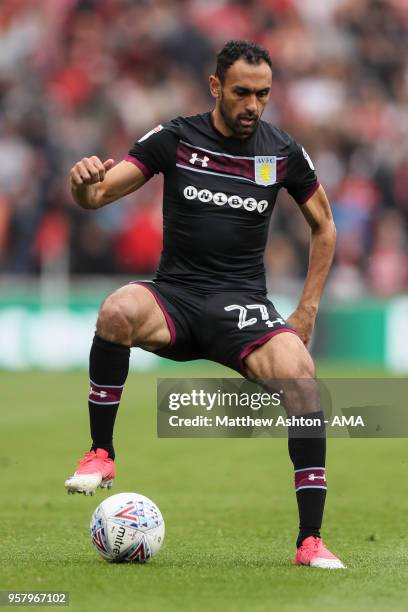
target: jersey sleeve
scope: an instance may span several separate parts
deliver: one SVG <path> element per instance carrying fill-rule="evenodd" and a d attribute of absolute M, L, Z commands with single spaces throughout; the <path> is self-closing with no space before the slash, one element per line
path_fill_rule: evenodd
<path fill-rule="evenodd" d="M 288 158 L 287 174 L 285 179 L 283 185 L 298 204 L 304 204 L 315 192 L 318 188 L 320 184 L 317 178 L 313 164 L 305 149 L 295 141 L 293 141 Z"/>
<path fill-rule="evenodd" d="M 151 178 L 155 174 L 162 172 L 164 174 L 175 164 L 176 152 L 178 140 L 176 122 L 170 122 L 164 125 L 159 125 L 151 130 L 137 141 L 133 145 L 125 159 L 131 162 L 139 168 L 147 179 Z"/>

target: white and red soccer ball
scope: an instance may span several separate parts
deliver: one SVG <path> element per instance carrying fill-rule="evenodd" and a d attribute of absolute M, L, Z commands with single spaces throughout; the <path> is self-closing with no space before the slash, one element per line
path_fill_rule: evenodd
<path fill-rule="evenodd" d="M 119 493 L 105 499 L 96 509 L 92 516 L 90 527 L 90 532 L 93 544 L 101 556 L 108 561 L 145 563 L 158 553 L 163 542 L 165 531 L 165 524 L 161 513 L 157 506 L 148 497 L 135 493 Z"/>

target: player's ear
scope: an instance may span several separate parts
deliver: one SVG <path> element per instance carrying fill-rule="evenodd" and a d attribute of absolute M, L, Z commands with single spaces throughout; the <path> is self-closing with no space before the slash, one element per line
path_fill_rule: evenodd
<path fill-rule="evenodd" d="M 209 80 L 209 84 L 211 95 L 216 99 L 221 97 L 221 85 L 220 81 L 218 77 L 213 75 L 210 75 Z"/>

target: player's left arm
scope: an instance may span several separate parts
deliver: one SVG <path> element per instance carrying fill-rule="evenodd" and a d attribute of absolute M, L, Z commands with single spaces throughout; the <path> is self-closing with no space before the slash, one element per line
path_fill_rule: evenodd
<path fill-rule="evenodd" d="M 323 187 L 320 185 L 310 198 L 299 207 L 310 228 L 311 234 L 308 270 L 299 304 L 294 312 L 287 321 L 299 335 L 306 347 L 310 340 L 318 310 L 322 293 L 332 262 L 335 248 L 336 230 L 328 200 Z"/>

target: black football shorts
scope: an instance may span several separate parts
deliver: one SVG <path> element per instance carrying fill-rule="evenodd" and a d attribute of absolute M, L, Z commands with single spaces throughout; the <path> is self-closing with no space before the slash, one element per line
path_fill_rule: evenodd
<path fill-rule="evenodd" d="M 171 334 L 170 345 L 154 352 L 160 356 L 177 361 L 186 361 L 198 359 L 207 359 L 227 366 L 244 375 L 244 360 L 252 350 L 263 344 L 274 335 L 285 331 L 295 333 L 281 316 L 263 293 L 226 291 L 203 294 L 182 286 L 162 281 L 137 281 L 133 284 L 140 284 L 150 291 L 164 314 Z"/>

